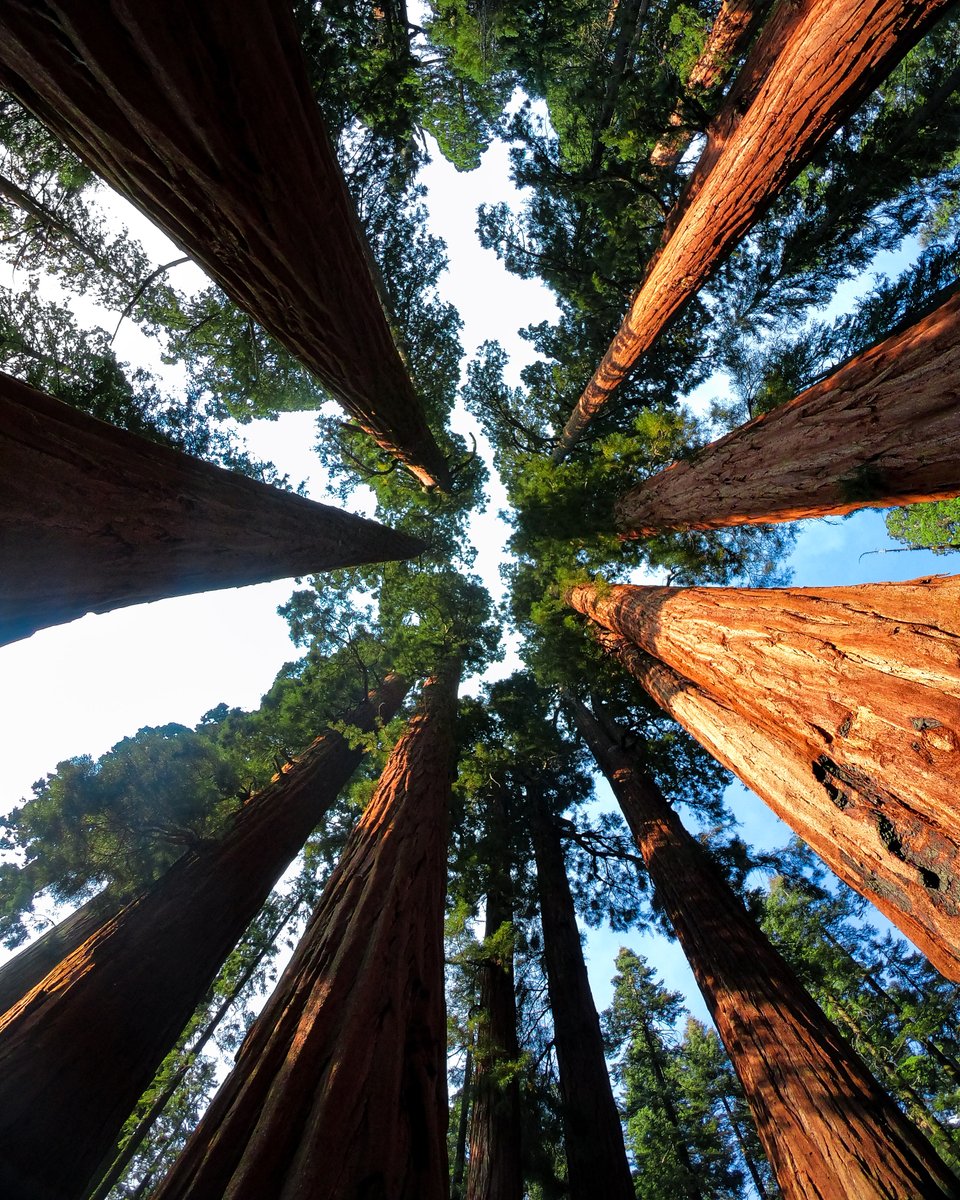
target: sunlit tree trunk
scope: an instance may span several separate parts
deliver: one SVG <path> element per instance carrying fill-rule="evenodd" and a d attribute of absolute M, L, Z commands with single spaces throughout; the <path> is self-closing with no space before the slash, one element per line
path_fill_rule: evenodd
<path fill-rule="evenodd" d="M 958 579 L 939 579 L 910 583 L 822 589 L 612 589 L 573 588 L 570 602 L 608 629 L 660 659 L 671 669 L 669 675 L 640 663 L 629 667 L 667 710 L 767 803 L 844 879 L 869 898 L 951 978 L 960 978 L 960 839 L 954 794 L 960 660 L 956 648 Z"/>
<path fill-rule="evenodd" d="M 811 785 L 810 760 L 792 744 L 765 731 L 733 709 L 616 634 L 601 629 L 598 640 L 638 680 L 656 702 L 755 793 L 811 847 L 837 876 L 869 900 L 912 941 L 945 977 L 960 982 L 960 920 L 948 896 L 925 885 L 923 872 L 903 855 L 894 855 L 880 835 L 875 813 L 864 805 L 837 806 L 822 788 Z M 942 845 L 936 845 L 940 857 L 946 856 Z"/>
<path fill-rule="evenodd" d="M 424 484 L 446 486 L 450 476 L 392 336 L 374 265 L 314 99 L 293 17 L 287 5 L 263 0 L 190 2 L 181 0 L 149 5 L 89 4 L 82 0 L 13 0 L 0 11 L 0 82 L 99 174 L 146 213 L 211 275 L 230 297 L 308 366 L 378 444 L 396 455 Z"/>
<path fill-rule="evenodd" d="M 500 944 L 481 962 L 475 1044 L 473 1054 L 474 1075 L 469 1144 L 469 1167 L 466 1200 L 522 1200 L 523 1184 L 520 1136 L 520 1081 L 517 1067 L 519 1055 L 512 947 Z M 511 882 L 508 864 L 492 863 L 487 893 L 485 927 L 488 941 L 512 921 Z M 503 825 L 502 802 L 492 798 L 490 805 L 492 821 Z"/>
<path fill-rule="evenodd" d="M 445 1018 L 443 984 L 443 937 L 448 805 L 453 762 L 458 664 L 450 662 L 425 686 L 419 709 L 393 750 L 374 795 L 352 835 L 286 971 L 241 1048 L 234 1069 L 156 1195 L 156 1200 L 229 1196 L 235 1200 L 261 1200 L 267 1196 L 338 1200 L 383 1197 L 398 1200 L 440 1200 L 447 1195 Z"/>
<path fill-rule="evenodd" d="M 614 339 L 567 422 L 553 457 L 559 461 L 579 438 L 591 419 L 607 404 L 638 358 L 647 350 L 842 121 L 860 104 L 949 6 L 947 0 L 781 0 L 761 32 L 708 131 L 708 143 L 677 206 L 668 218 L 662 242 Z"/>
<path fill-rule="evenodd" d="M 297 576 L 348 565 L 408 557 L 423 549 L 419 540 L 364 519 L 221 468 L 100 421 L 6 375 L 0 378 L 0 645 L 83 615 L 168 597 Z"/>
<path fill-rule="evenodd" d="M 546 807 L 539 805 L 531 820 L 543 933 L 543 946 L 558 1065 L 570 1200 L 590 1200 L 601 1195 L 607 1200 L 634 1200 L 635 1192 L 625 1152 L 622 1127 L 610 1085 L 599 1022 L 590 989 L 559 832 Z"/>
<path fill-rule="evenodd" d="M 701 103 L 708 100 L 711 93 L 721 88 L 737 65 L 738 60 L 767 15 L 772 0 L 723 0 L 701 53 L 691 69 L 684 83 L 684 91 Z M 684 127 L 683 101 L 670 116 L 668 130 L 661 136 L 650 155 L 651 164 L 661 168 L 673 168 L 678 164 L 691 140 L 692 133 Z"/>
<path fill-rule="evenodd" d="M 686 830 L 652 779 L 583 706 L 575 703 L 576 722 L 615 793 L 647 867 L 658 900 L 669 917 L 750 1103 L 761 1139 L 786 1200 L 852 1200 L 959 1196 L 960 1185 L 932 1148 L 880 1088 L 847 1043 L 819 1009 L 730 888 L 702 846 Z"/>
<path fill-rule="evenodd" d="M 226 836 L 181 858 L 150 888 L 114 914 L 0 1018 L 0 1193 L 23 1200 L 72 1199 L 83 1195 L 126 1120 L 227 957 L 281 875 L 361 761 L 363 750 L 351 748 L 341 734 L 328 731 L 267 787 L 245 803 Z M 348 717 L 349 723 L 367 731 L 396 712 L 407 689 L 403 680 L 390 675 L 381 690 Z"/>
<path fill-rule="evenodd" d="M 635 536 L 670 529 L 708 529 L 734 525 L 777 522 L 873 507 L 942 499 L 960 494 L 960 295 L 955 294 L 929 314 L 852 360 L 787 403 L 729 433 L 686 462 L 678 462 L 622 495 L 615 508 L 619 530 Z"/>

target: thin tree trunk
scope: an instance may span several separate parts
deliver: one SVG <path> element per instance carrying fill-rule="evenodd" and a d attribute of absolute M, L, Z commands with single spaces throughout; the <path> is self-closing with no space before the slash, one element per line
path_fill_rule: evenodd
<path fill-rule="evenodd" d="M 461 1091 L 459 1116 L 454 1163 L 451 1178 L 451 1200 L 463 1200 L 463 1187 L 466 1163 L 466 1151 L 472 1090 L 472 1080 L 473 1062 L 471 1050 L 468 1046 L 465 1060 L 463 1085 Z"/>
<path fill-rule="evenodd" d="M 689 1200 L 702 1200 L 702 1193 L 699 1185 L 698 1174 L 693 1165 L 672 1093 L 671 1087 L 666 1077 L 659 1050 L 645 1017 L 642 1013 L 639 1017 L 640 1028 L 657 1085 L 658 1098 L 673 1133 L 674 1146 L 684 1170 L 683 1186 Z"/>
<path fill-rule="evenodd" d="M 611 1089 L 597 1013 L 592 999 L 559 832 L 547 809 L 539 802 L 530 824 L 536 860 L 546 970 L 558 1066 L 570 1200 L 590 1200 L 601 1195 L 607 1200 L 634 1200 L 635 1192 L 626 1156 L 620 1119 Z"/>
<path fill-rule="evenodd" d="M 287 6 L 260 0 L 195 3 L 176 0 L 160 5 L 91 5 L 81 0 L 11 0 L 0 17 L 0 83 L 112 185 L 144 211 L 215 279 L 228 295 L 310 368 L 377 443 L 397 456 L 426 486 L 449 484 L 449 474 L 391 333 L 373 262 L 314 99 L 293 17 Z"/>
<path fill-rule="evenodd" d="M 641 354 L 645 353 L 842 121 L 860 104 L 952 3 L 947 0 L 781 0 L 757 40 L 708 133 L 708 143 L 684 193 L 667 222 L 662 242 L 619 330 L 565 426 L 553 458 L 559 462 L 580 437 L 590 420 L 607 404 Z"/>
<path fill-rule="evenodd" d="M 350 748 L 342 734 L 328 731 L 269 785 L 244 805 L 229 832 L 216 842 L 184 856 L 152 886 L 106 922 L 0 1019 L 0 1193 L 24 1200 L 69 1200 L 83 1195 L 123 1125 L 229 953 L 260 908 L 274 884 L 359 764 L 363 750 Z M 350 715 L 349 723 L 367 730 L 396 713 L 407 687 L 401 679 L 390 675 L 381 689 Z"/>
<path fill-rule="evenodd" d="M 727 1096 L 721 1093 L 720 1098 L 728 1123 L 733 1133 L 741 1155 L 750 1175 L 751 1180 L 760 1200 L 769 1200 L 768 1193 L 766 1188 L 757 1163 L 746 1141 L 745 1137 Z"/>
<path fill-rule="evenodd" d="M 616 795 L 645 862 L 658 899 L 668 915 L 750 1103 L 761 1139 L 786 1200 L 868 1200 L 960 1196 L 960 1184 L 926 1141 L 883 1092 L 850 1047 L 815 1004 L 728 885 L 702 846 L 686 831 L 656 785 L 581 704 L 574 705 L 577 724 Z"/>
<path fill-rule="evenodd" d="M 474 1052 L 474 1092 L 470 1128 L 467 1200 L 521 1200 L 524 1191 L 520 1139 L 520 1082 L 516 1067 L 519 1055 L 512 947 L 496 957 L 492 954 L 481 964 L 476 1038 Z M 486 901 L 486 939 L 494 938 L 503 925 L 512 922 L 511 882 L 509 867 L 492 863 Z M 503 825 L 502 802 L 492 799 L 489 808 L 501 808 L 499 813 L 491 813 L 491 820 Z"/>
<path fill-rule="evenodd" d="M 946 912 L 960 916 L 960 879 L 956 876 L 960 846 L 960 811 L 956 803 L 960 764 L 960 577 L 938 577 L 914 582 L 847 587 L 782 589 L 615 587 L 599 590 L 586 584 L 572 589 L 570 603 L 600 624 L 632 641 L 779 741 L 788 742 L 807 759 L 808 780 L 847 818 L 873 823 L 890 855 L 914 866 Z"/>
<path fill-rule="evenodd" d="M 184 1080 L 202 1051 L 270 951 L 275 941 L 302 903 L 302 896 L 298 895 L 275 923 L 272 931 L 204 1025 L 188 1046 L 183 1048 L 180 1062 L 113 1159 L 107 1172 L 84 1200 L 105 1200 L 149 1135 L 154 1125 Z"/>
<path fill-rule="evenodd" d="M 701 53 L 691 69 L 684 84 L 684 92 L 702 105 L 709 100 L 710 95 L 724 85 L 766 16 L 773 0 L 723 0 Z M 682 98 L 669 118 L 668 129 L 659 139 L 650 155 L 650 161 L 653 166 L 666 169 L 677 167 L 692 137 L 692 131 L 685 129 L 684 102 Z"/>
<path fill-rule="evenodd" d="M 443 927 L 448 809 L 459 664 L 450 661 L 424 688 L 420 707 L 394 749 L 374 795 L 327 884 L 297 950 L 268 1004 L 249 1032 L 234 1067 L 187 1146 L 156 1193 L 156 1200 L 229 1196 L 233 1200 L 310 1196 L 312 1200 L 359 1200 L 364 1196 L 394 1200 L 440 1200 L 447 1195 L 445 1022 L 443 984 Z"/>
<path fill-rule="evenodd" d="M 0 645 L 82 615 L 167 597 L 308 574 L 341 566 L 408 557 L 423 549 L 420 541 L 373 522 L 234 473 L 100 421 L 6 375 L 0 374 Z"/>
<path fill-rule="evenodd" d="M 618 529 L 635 537 L 668 529 L 710 529 L 733 525 L 769 523 L 882 506 L 948 498 L 960 493 L 960 294 L 955 294 L 929 314 L 852 360 L 784 405 L 758 417 L 703 449 L 690 462 L 678 462 L 622 495 L 615 508 Z"/>
<path fill-rule="evenodd" d="M 600 629 L 599 641 L 641 684 L 654 700 L 778 815 L 845 882 L 869 900 L 913 942 L 945 977 L 960 982 L 960 917 L 952 898 L 955 893 L 943 863 L 950 863 L 950 845 L 932 835 L 900 843 L 900 853 L 894 853 L 889 839 L 882 837 L 878 807 L 861 801 L 838 804 L 840 793 L 835 796 L 816 781 L 807 750 L 758 726 L 722 699 L 718 699 L 617 634 Z M 933 862 L 937 861 L 945 887 L 928 886 Z"/>

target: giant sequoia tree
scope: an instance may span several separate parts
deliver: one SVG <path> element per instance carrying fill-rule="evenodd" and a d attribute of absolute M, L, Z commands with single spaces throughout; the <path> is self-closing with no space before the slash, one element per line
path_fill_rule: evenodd
<path fill-rule="evenodd" d="M 65 762 L 8 821 L 0 897 L 14 939 L 39 895 L 75 902 L 107 888 L 0 974 L 0 1177 L 17 1196 L 80 1195 L 227 951 L 348 770 L 378 739 L 338 723 L 369 689 L 395 708 L 405 679 L 430 679 L 378 782 L 363 778 L 326 825 L 332 840 L 368 801 L 281 983 L 242 1045 L 232 1073 L 161 1188 L 161 1196 L 446 1195 L 443 887 L 446 882 L 454 1048 L 470 1047 L 455 1144 L 455 1189 L 477 1200 L 575 1196 L 732 1196 L 774 1190 L 718 1039 L 694 1023 L 672 1041 L 651 1015 L 658 1002 L 627 958 L 619 961 L 623 1058 L 629 1163 L 576 923 L 674 925 L 730 1050 L 785 1195 L 954 1196 L 958 1187 L 910 1118 L 940 1147 L 959 1103 L 956 1045 L 934 971 L 868 944 L 867 1004 L 837 965 L 849 946 L 809 880 L 777 881 L 763 903 L 797 964 L 796 976 L 763 938 L 738 896 L 756 859 L 733 836 L 721 793 L 727 775 L 632 684 L 632 679 L 772 804 L 831 866 L 897 922 L 945 973 L 959 976 L 955 806 L 956 580 L 816 593 L 744 586 L 783 582 L 787 530 L 726 527 L 715 487 L 653 533 L 622 541 L 611 516 L 615 499 L 646 477 L 645 496 L 695 476 L 694 452 L 724 429 L 808 391 L 722 443 L 722 476 L 739 480 L 735 519 L 756 520 L 950 491 L 954 301 L 891 334 L 956 276 L 957 22 L 943 22 L 883 81 L 947 1 L 764 3 L 434 0 L 420 25 L 400 3 L 298 6 L 296 21 L 268 4 L 93 13 L 73 2 L 15 3 L 1 16 L 0 79 L 92 166 L 155 217 L 222 286 L 179 292 L 179 257 L 162 264 L 97 218 L 91 170 L 12 100 L 0 101 L 0 253 L 30 283 L 0 291 L 0 365 L 110 427 L 87 447 L 79 414 L 46 425 L 7 485 L 17 491 L 7 579 L 31 570 L 51 527 L 81 518 L 132 567 L 126 600 L 147 597 L 147 529 L 166 503 L 196 512 L 194 492 L 164 490 L 173 469 L 131 483 L 132 463 L 183 461 L 169 446 L 138 454 L 133 434 L 251 471 L 207 417 L 317 408 L 332 391 L 352 417 L 323 416 L 319 452 L 335 489 L 392 528 L 393 561 L 338 544 L 326 559 L 301 553 L 307 502 L 276 491 L 294 521 L 257 527 L 234 498 L 195 555 L 202 586 L 251 539 L 281 572 L 336 568 L 299 588 L 283 610 L 304 658 L 282 669 L 257 718 L 221 706 L 177 738 L 215 747 L 236 806 L 179 822 L 177 854 L 128 838 L 119 818 L 141 794 L 111 756 Z M 485 668 L 506 641 L 471 570 L 471 512 L 482 507 L 487 465 L 444 425 L 459 394 L 459 315 L 439 294 L 445 247 L 429 232 L 416 176 L 428 130 L 461 170 L 504 133 L 527 209 L 484 208 L 478 232 L 512 270 L 552 288 L 560 316 L 525 332 L 539 357 L 508 387 L 504 352 L 489 342 L 469 369 L 464 398 L 489 437 L 512 509 L 509 609 L 529 668 L 457 707 L 457 676 Z M 41 291 L 42 272 L 145 329 L 186 372 L 185 393 L 168 397 Z M 583 809 L 590 780 L 555 698 L 558 690 L 608 700 L 639 734 L 592 738 L 623 799 L 647 872 L 616 815 Z M 913 234 L 925 241 L 912 266 L 835 323 L 808 320 L 810 308 Z M 146 1123 L 171 1096 L 175 1147 L 204 1095 L 188 1083 L 186 1041 L 136 1108 Z M 127 1194 L 145 1196 L 174 1149 L 154 1152 L 142 1121 L 129 1140 Z M 602 402 L 590 442 L 554 465 L 556 433 L 578 395 Z M 737 394 L 697 421 L 680 400 L 721 366 Z M 828 434 L 839 393 L 878 421 L 855 439 Z M 631 590 L 583 579 L 631 580 L 638 566 L 662 567 L 680 588 Z M 204 1037 L 244 973 L 228 973 L 193 1024 Z M 588 383 L 646 263 L 646 278 L 599 380 Z M 696 131 L 708 140 L 692 175 L 678 155 Z M 843 1028 L 901 1107 L 889 1100 L 833 1027 Z M 828 455 L 800 445 L 812 411 Z M 287 770 L 283 760 L 325 726 L 331 731 Z M 563 598 L 593 617 L 605 657 Z M 73 847 L 83 842 L 102 856 L 74 872 Z M 130 738 L 129 767 L 163 730 Z M 672 804 L 693 809 L 700 838 L 685 833 Z M 95 605 L 73 578 L 62 604 Z M 164 827 L 164 806 L 147 804 L 143 823 Z M 229 480 L 230 497 L 253 497 L 248 480 Z M 309 853 L 296 887 L 316 888 Z M 518 86 L 536 104 L 502 107 Z M 642 735 L 643 769 L 627 743 Z"/>

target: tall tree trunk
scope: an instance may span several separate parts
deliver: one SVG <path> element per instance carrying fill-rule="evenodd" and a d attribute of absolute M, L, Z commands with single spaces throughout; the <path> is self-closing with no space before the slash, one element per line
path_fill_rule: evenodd
<path fill-rule="evenodd" d="M 150 888 L 105 922 L 0 1019 L 0 1193 L 24 1200 L 71 1200 L 82 1195 L 129 1115 L 229 953 L 260 908 L 274 884 L 363 758 L 340 734 L 329 730 L 268 786 L 245 804 L 227 835 L 183 857 Z M 350 715 L 349 723 L 368 730 L 397 711 L 407 687 L 403 680 L 390 675 L 381 690 Z"/>
<path fill-rule="evenodd" d="M 156 1194 L 156 1200 L 229 1196 L 234 1200 L 308 1196 L 313 1200 L 360 1200 L 364 1197 L 389 1197 L 393 1200 L 440 1200 L 447 1195 L 445 1026 L 443 980 L 443 928 L 448 810 L 459 665 L 450 661 L 425 685 L 419 710 L 396 745 L 374 795 L 327 884 L 297 950 L 268 1004 L 249 1032 L 234 1067 L 187 1146 Z"/>
<path fill-rule="evenodd" d="M 221 0 L 200 5 L 181 0 L 155 5 L 91 5 L 81 0 L 11 0 L 0 15 L 0 82 L 96 171 L 146 213 L 214 278 L 226 293 L 317 375 L 378 444 L 396 455 L 425 485 L 447 486 L 450 476 L 392 336 L 373 261 L 314 99 L 293 17 L 286 4 L 249 0 L 240 6 Z"/>
<path fill-rule="evenodd" d="M 749 1101 L 765 1149 L 787 1200 L 854 1200 L 960 1196 L 960 1184 L 930 1146 L 879 1087 L 847 1043 L 819 1009 L 730 888 L 705 850 L 684 828 L 655 783 L 579 703 L 575 707 L 576 721 L 620 803 L 661 903 L 669 917 Z"/>
<path fill-rule="evenodd" d="M 769 523 L 888 505 L 949 498 L 960 493 L 960 294 L 954 294 L 930 313 L 849 362 L 784 405 L 744 425 L 702 450 L 690 462 L 677 462 L 621 496 L 615 509 L 618 528 L 634 537 L 667 529 L 710 529 L 733 525 Z"/>
<path fill-rule="evenodd" d="M 945 977 L 960 982 L 960 922 L 952 864 L 955 848 L 938 832 L 920 827 L 918 815 L 900 812 L 898 819 L 909 835 L 892 841 L 886 813 L 862 797 L 822 786 L 807 748 L 762 727 L 736 709 L 726 697 L 717 698 L 619 635 L 602 629 L 597 632 L 601 643 L 638 680 L 654 700 L 763 801 L 846 883 L 868 899 L 913 942 Z"/>
<path fill-rule="evenodd" d="M 463 1084 L 460 1096 L 460 1105 L 454 1162 L 451 1177 L 451 1200 L 463 1200 L 464 1192 L 463 1187 L 466 1164 L 466 1153 L 472 1092 L 473 1065 L 472 1050 L 468 1045 L 465 1061 Z"/>
<path fill-rule="evenodd" d="M 62 921 L 53 926 L 0 967 L 0 1016 L 17 1003 L 63 960 L 123 907 L 124 899 L 113 895 L 108 889 L 92 897 Z"/>
<path fill-rule="evenodd" d="M 536 860 L 546 970 L 558 1066 L 570 1199 L 588 1200 L 601 1195 L 607 1200 L 634 1200 L 635 1192 L 626 1156 L 620 1119 L 611 1089 L 597 1013 L 592 998 L 559 833 L 552 817 L 540 801 L 530 823 Z"/>
<path fill-rule="evenodd" d="M 960 810 L 955 803 L 960 764 L 960 577 L 938 577 L 906 583 L 799 589 L 679 588 L 615 586 L 601 591 L 586 584 L 572 589 L 570 603 L 600 624 L 627 638 L 778 740 L 789 743 L 807 760 L 807 778 L 844 815 L 871 822 L 891 855 L 915 866 L 946 912 L 960 913 L 960 880 L 956 875 L 960 840 Z"/>
<path fill-rule="evenodd" d="M 516 1067 L 520 1054 L 518 1036 L 512 948 L 488 949 L 488 956 L 481 965 L 474 1063 L 473 1101 L 470 1126 L 467 1200 L 521 1200 L 524 1191 L 520 1139 L 520 1082 Z M 513 919 L 509 865 L 494 862 L 491 866 L 486 902 L 486 940 L 490 940 Z M 490 802 L 493 821 L 503 824 L 502 801 L 494 797 Z"/>
<path fill-rule="evenodd" d="M 560 460 L 579 438 L 591 419 L 607 404 L 641 354 L 645 353 L 841 122 L 860 104 L 950 5 L 949 0 L 779 0 L 708 132 L 708 143 L 679 202 L 668 219 L 661 245 L 614 339 L 567 422 L 553 457 Z"/>
<path fill-rule="evenodd" d="M 767 15 L 772 0 L 723 0 L 701 53 L 691 69 L 684 83 L 684 92 L 702 105 L 709 102 L 710 94 L 722 87 Z M 651 165 L 661 168 L 673 168 L 677 166 L 692 138 L 692 133 L 685 128 L 684 103 L 682 98 L 669 118 L 668 129 L 659 139 L 650 155 Z"/>
<path fill-rule="evenodd" d="M 0 374 L 0 554 L 0 645 L 32 634 L 38 629 L 84 615 L 162 598 L 295 576 L 348 565 L 408 557 L 422 550 L 420 541 L 379 524 L 242 476 L 97 420 L 9 376 Z"/>
<path fill-rule="evenodd" d="M 180 1051 L 180 1063 L 171 1071 L 162 1088 L 158 1090 L 151 1104 L 123 1143 L 106 1172 L 84 1200 L 106 1200 L 149 1135 L 154 1125 L 174 1096 L 203 1050 L 271 950 L 274 943 L 303 902 L 302 896 L 298 893 L 275 922 L 273 928 L 238 976 L 228 992 L 187 1046 Z"/>

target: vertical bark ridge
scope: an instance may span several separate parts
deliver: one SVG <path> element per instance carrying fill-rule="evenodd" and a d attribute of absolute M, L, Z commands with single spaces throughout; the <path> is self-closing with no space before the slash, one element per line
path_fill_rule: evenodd
<path fill-rule="evenodd" d="M 449 486 L 449 472 L 393 338 L 377 284 L 377 273 L 313 95 L 291 10 L 271 0 L 248 0 L 240 6 L 221 0 L 199 4 L 176 0 L 161 5 L 89 4 L 81 0 L 11 0 L 0 15 L 0 82 L 97 172 L 149 216 L 214 278 L 224 291 L 310 369 L 382 448 L 396 455 L 426 486 Z"/>
<path fill-rule="evenodd" d="M 810 760 L 789 742 L 768 733 L 725 704 L 615 633 L 600 629 L 598 640 L 669 714 L 772 809 L 843 880 L 876 906 L 949 979 L 960 982 L 960 918 L 940 889 L 930 888 L 918 863 L 893 853 L 878 831 L 876 809 L 856 802 L 839 807 L 824 790 L 811 784 Z M 935 857 L 956 865 L 957 851 L 940 840 Z"/>
<path fill-rule="evenodd" d="M 614 339 L 571 414 L 553 455 L 559 462 L 579 438 L 592 418 L 604 408 L 641 354 L 645 353 L 847 115 L 876 87 L 952 2 L 941 0 L 780 0 L 761 33 L 708 132 L 708 144 L 681 199 L 668 219 L 663 239 Z"/>
<path fill-rule="evenodd" d="M 447 1193 L 445 1037 L 442 930 L 445 887 L 446 835 L 459 665 L 450 661 L 424 688 L 420 706 L 393 750 L 374 795 L 352 835 L 286 971 L 237 1055 L 236 1065 L 156 1195 L 156 1200 L 221 1197 L 242 1200 L 310 1198 L 336 1200 L 389 1197 L 393 1200 L 441 1200 Z"/>
<path fill-rule="evenodd" d="M 356 768 L 364 752 L 350 747 L 342 735 L 328 730 L 266 788 L 246 803 L 223 839 L 187 854 L 151 887 L 112 916 L 0 1018 L 0 1193 L 24 1200 L 73 1200 L 82 1196 L 134 1106 L 230 952 L 280 876 Z M 398 710 L 408 685 L 394 675 L 347 719 L 367 731 Z"/>
<path fill-rule="evenodd" d="M 601 1195 L 607 1200 L 634 1200 L 635 1193 L 624 1145 L 623 1133 L 606 1066 L 602 1038 L 585 965 L 559 832 L 547 809 L 539 804 L 531 825 L 537 871 L 546 970 L 558 1065 L 570 1200 L 590 1200 Z"/>
<path fill-rule="evenodd" d="M 960 1183 L 867 1071 L 860 1059 L 819 1009 L 730 888 L 702 846 L 684 828 L 653 780 L 581 704 L 575 704 L 576 723 L 615 793 L 646 864 L 652 882 L 682 946 L 748 1098 L 762 1140 L 786 1200 L 903 1200 L 960 1195 Z"/>
<path fill-rule="evenodd" d="M 157 599 L 308 574 L 337 567 L 413 556 L 424 547 L 419 540 L 374 522 L 240 475 L 102 422 L 0 372 L 0 610 L 0 645 L 27 636 L 39 629 L 84 615 Z"/>
<path fill-rule="evenodd" d="M 960 492 L 960 294 L 955 293 L 935 310 L 851 360 L 786 404 L 758 417 L 703 449 L 691 461 L 677 462 L 625 493 L 615 505 L 616 526 L 630 537 L 671 529 L 712 529 L 733 525 L 770 523 L 873 507 L 949 498 Z"/>

